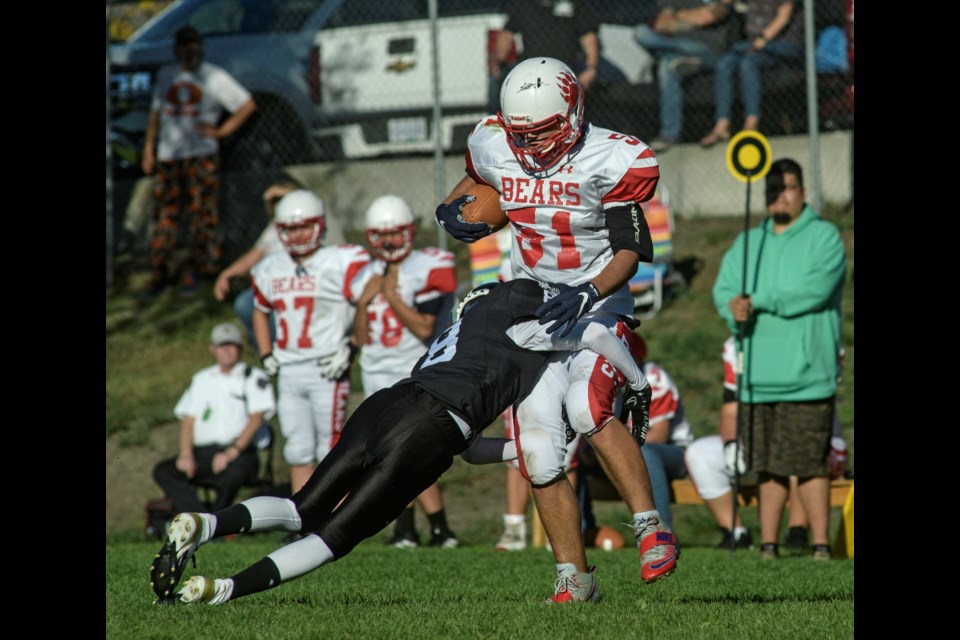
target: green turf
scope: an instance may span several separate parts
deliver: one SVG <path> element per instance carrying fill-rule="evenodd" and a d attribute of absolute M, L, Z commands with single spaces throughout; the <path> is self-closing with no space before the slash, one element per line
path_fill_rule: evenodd
<path fill-rule="evenodd" d="M 450 550 L 429 549 L 405 550 L 385 548 L 378 537 L 361 545 L 349 556 L 280 587 L 216 607 L 205 605 L 154 606 L 148 568 L 158 543 L 115 543 L 106 545 L 106 638 L 256 638 L 260 640 L 302 638 L 521 638 L 525 640 L 570 638 L 755 639 L 853 638 L 854 628 L 854 560 L 815 562 L 808 557 L 786 557 L 774 562 L 761 562 L 755 552 L 731 553 L 707 548 L 685 548 L 676 574 L 652 586 L 639 581 L 639 560 L 635 549 L 607 552 L 589 550 L 588 559 L 598 567 L 596 575 L 604 601 L 598 605 L 546 606 L 541 602 L 552 593 L 554 573 L 551 554 L 542 549 L 496 554 L 487 545 Z M 188 565 L 186 575 L 230 576 L 277 547 L 282 534 L 268 533 L 203 547 L 197 555 L 197 570 Z"/>

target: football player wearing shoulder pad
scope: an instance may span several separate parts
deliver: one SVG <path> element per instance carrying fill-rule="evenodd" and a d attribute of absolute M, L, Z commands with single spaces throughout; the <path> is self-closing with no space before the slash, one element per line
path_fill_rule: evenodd
<path fill-rule="evenodd" d="M 363 246 L 344 244 L 325 246 L 328 213 L 324 202 L 313 191 L 298 189 L 289 192 L 278 201 L 275 211 L 275 225 L 284 250 L 272 252 L 256 264 L 251 271 L 254 306 L 252 322 L 258 350 L 266 370 L 278 376 L 278 403 L 285 440 L 283 452 L 285 462 L 289 465 L 292 489 L 296 491 L 306 482 L 318 462 L 324 458 L 338 438 L 345 419 L 346 403 L 350 390 L 349 370 L 353 353 L 345 343 L 351 331 L 355 308 L 346 295 L 353 278 L 371 259 Z M 271 338 L 269 319 L 271 312 L 275 320 L 275 336 Z"/>
<path fill-rule="evenodd" d="M 507 74 L 501 88 L 499 113 L 484 118 L 468 136 L 464 177 L 444 201 L 466 194 L 475 182 L 492 186 L 500 193 L 500 203 L 511 221 L 511 279 L 530 278 L 565 292 L 542 305 L 538 315 L 553 346 L 597 334 L 619 341 L 614 330 L 618 320 L 633 317 L 634 303 L 627 284 L 641 261 L 653 261 L 652 238 L 640 205 L 653 197 L 659 178 L 659 167 L 653 151 L 637 137 L 600 127 L 584 119 L 584 90 L 572 68 L 554 57 L 534 56 L 520 62 Z M 577 509 L 573 492 L 552 491 L 540 480 L 554 476 L 566 433 L 560 406 L 533 402 L 541 385 L 550 386 L 543 375 L 534 391 L 517 406 L 519 443 L 533 446 L 542 440 L 545 452 L 552 446 L 552 454 L 527 461 L 525 477 L 540 479 L 530 483 L 539 512 L 548 515 L 543 524 L 553 544 L 554 560 L 574 563 L 578 572 L 587 571 L 585 555 L 573 541 L 579 539 L 578 523 L 548 516 Z M 643 457 L 631 434 L 623 427 L 597 431 L 592 442 L 599 455 L 610 463 L 609 473 L 631 511 L 641 558 L 641 578 L 648 583 L 671 574 L 676 568 L 677 549 L 655 507 L 649 483 L 637 470 L 644 468 Z M 646 381 L 637 363 L 627 357 L 622 365 L 615 363 L 631 389 L 642 390 Z M 644 397 L 634 396 L 636 421 L 642 422 Z M 635 438 L 644 440 L 641 424 Z"/>
<path fill-rule="evenodd" d="M 416 231 L 413 213 L 406 201 L 396 195 L 385 195 L 376 199 L 367 210 L 365 218 L 366 236 L 373 256 L 388 262 L 399 262 L 409 255 L 413 248 L 413 243 Z"/>
<path fill-rule="evenodd" d="M 308 255 L 320 248 L 325 234 L 325 207 L 323 201 L 309 190 L 301 189 L 290 192 L 279 201 L 276 208 L 275 221 L 280 239 L 288 253 L 295 258 Z"/>

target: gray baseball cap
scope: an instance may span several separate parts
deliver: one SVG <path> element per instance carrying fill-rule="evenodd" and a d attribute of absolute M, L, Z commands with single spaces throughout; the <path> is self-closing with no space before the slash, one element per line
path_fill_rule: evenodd
<path fill-rule="evenodd" d="M 235 324 L 227 322 L 216 325 L 213 329 L 211 335 L 211 341 L 213 345 L 234 344 L 240 346 L 244 345 L 240 329 Z"/>

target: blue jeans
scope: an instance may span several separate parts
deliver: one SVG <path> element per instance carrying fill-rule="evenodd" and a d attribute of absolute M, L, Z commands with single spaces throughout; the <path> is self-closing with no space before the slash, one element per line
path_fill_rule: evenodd
<path fill-rule="evenodd" d="M 743 103 L 745 117 L 753 116 L 759 119 L 761 112 L 762 90 L 762 70 L 772 68 L 782 63 L 792 61 L 800 61 L 803 56 L 803 48 L 795 43 L 778 40 L 771 41 L 761 51 L 749 53 L 753 40 L 744 40 L 734 44 L 718 61 L 715 79 L 715 109 L 716 119 L 730 119 L 733 100 L 733 86 L 735 73 L 739 72 L 741 96 Z"/>
<path fill-rule="evenodd" d="M 254 300 L 252 287 L 244 290 L 237 296 L 234 302 L 234 308 L 237 316 L 244 325 L 247 331 L 250 343 L 256 350 L 257 344 L 252 325 L 252 315 L 254 307 Z M 268 317 L 269 323 L 271 344 L 275 339 L 275 323 L 274 314 L 271 312 Z"/>
<path fill-rule="evenodd" d="M 655 506 L 666 525 L 672 530 L 673 528 L 670 506 L 670 481 L 674 479 L 681 479 L 687 477 L 687 471 L 684 459 L 684 448 L 673 444 L 663 444 L 647 443 L 640 449 L 648 470 Z"/>
<path fill-rule="evenodd" d="M 699 41 L 688 38 L 665 36 L 656 32 L 644 23 L 635 27 L 634 38 L 639 45 L 657 58 L 657 73 L 660 97 L 660 133 L 657 137 L 671 141 L 679 140 L 682 129 L 683 105 L 683 78 L 670 68 L 670 62 L 679 57 L 699 57 L 702 61 L 701 71 L 708 71 L 715 68 L 718 60 L 718 53 L 709 46 Z"/>

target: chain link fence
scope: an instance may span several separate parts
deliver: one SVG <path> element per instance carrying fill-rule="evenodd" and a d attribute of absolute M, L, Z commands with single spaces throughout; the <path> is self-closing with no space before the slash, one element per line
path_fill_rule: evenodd
<path fill-rule="evenodd" d="M 259 110 L 241 131 L 222 142 L 221 214 L 225 265 L 250 247 L 268 221 L 260 198 L 265 187 L 285 172 L 323 196 L 344 230 L 360 230 L 366 206 L 377 196 L 390 192 L 408 199 L 430 234 L 434 207 L 462 175 L 466 134 L 489 109 L 491 58 L 496 37 L 507 18 L 502 0 L 183 0 L 179 2 L 108 2 L 108 226 L 117 242 L 134 251 L 146 252 L 152 213 L 150 178 L 141 174 L 140 161 L 151 87 L 158 66 L 173 62 L 173 32 L 190 23 L 204 36 L 205 59 L 225 68 L 253 93 Z M 852 46 L 853 0 L 808 0 L 799 4 L 812 12 L 810 43 L 815 47 L 830 26 L 843 36 L 841 64 L 817 68 L 815 51 L 808 51 L 812 61 L 765 71 L 760 131 L 768 137 L 774 157 L 793 156 L 806 168 L 813 204 L 849 205 L 853 198 L 853 95 Z M 587 119 L 649 142 L 657 135 L 659 95 L 655 59 L 632 39 L 635 25 L 654 19 L 656 0 L 590 0 L 600 20 L 601 74 L 587 95 Z M 706 150 L 696 142 L 714 125 L 713 74 L 708 72 L 685 79 L 684 124 L 680 141 L 658 156 L 675 216 L 740 215 L 744 212 L 743 187 L 730 176 L 722 144 Z M 816 89 L 813 118 L 808 110 L 809 90 Z M 733 124 L 743 121 L 742 107 L 735 102 Z M 760 194 L 749 204 L 752 211 L 764 210 Z M 570 0 L 554 0 L 555 10 L 563 10 Z M 117 250 L 108 232 L 108 257 Z"/>

